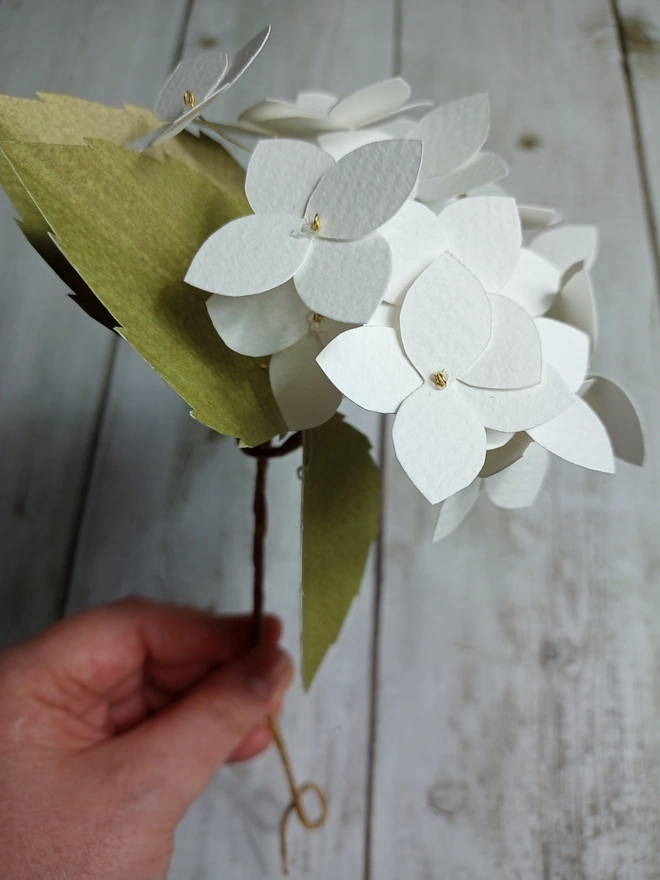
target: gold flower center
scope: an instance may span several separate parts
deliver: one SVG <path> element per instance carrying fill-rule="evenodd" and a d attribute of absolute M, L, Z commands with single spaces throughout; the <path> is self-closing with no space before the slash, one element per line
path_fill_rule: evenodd
<path fill-rule="evenodd" d="M 192 109 L 194 109 L 196 102 L 194 94 L 189 90 L 184 93 L 184 103 Z"/>
<path fill-rule="evenodd" d="M 435 385 L 442 389 L 446 388 L 448 383 L 448 374 L 444 371 L 440 370 L 432 374 L 431 378 Z"/>

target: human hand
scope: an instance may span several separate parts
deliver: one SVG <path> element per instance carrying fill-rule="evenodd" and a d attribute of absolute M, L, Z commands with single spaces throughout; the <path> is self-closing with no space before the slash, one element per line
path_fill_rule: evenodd
<path fill-rule="evenodd" d="M 269 746 L 270 734 L 265 724 L 267 714 L 277 712 L 294 673 L 290 658 L 278 645 L 282 627 L 273 617 L 266 620 L 263 646 L 250 651 L 251 623 L 249 618 L 217 618 L 182 607 L 131 599 L 67 619 L 32 641 L 0 654 L 0 863 L 2 880 L 162 880 L 167 876 L 177 823 L 224 762 L 251 758 Z"/>

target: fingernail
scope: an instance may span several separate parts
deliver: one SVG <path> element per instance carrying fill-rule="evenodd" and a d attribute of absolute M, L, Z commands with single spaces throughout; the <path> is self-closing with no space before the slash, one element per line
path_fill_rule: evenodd
<path fill-rule="evenodd" d="M 292 663 L 288 654 L 280 648 L 272 647 L 263 647 L 256 650 L 252 656 L 252 668 L 250 674 L 250 686 L 254 694 L 262 701 L 271 701 L 285 690 L 290 682 L 292 671 Z"/>

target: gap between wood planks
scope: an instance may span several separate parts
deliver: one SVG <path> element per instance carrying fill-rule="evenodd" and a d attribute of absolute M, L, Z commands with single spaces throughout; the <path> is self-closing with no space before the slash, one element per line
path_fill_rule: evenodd
<path fill-rule="evenodd" d="M 629 19 L 622 15 L 617 0 L 609 0 L 610 9 L 615 24 L 625 87 L 633 134 L 636 160 L 641 183 L 645 219 L 649 235 L 655 275 L 656 294 L 660 296 L 660 231 L 651 191 L 648 157 L 642 131 L 639 106 L 635 88 L 634 75 L 630 59 L 630 44 L 628 28 Z"/>
<path fill-rule="evenodd" d="M 65 562 L 59 594 L 60 600 L 56 613 L 58 618 L 63 618 L 69 602 L 73 575 L 75 567 L 79 540 L 89 499 L 92 477 L 97 461 L 99 445 L 110 395 L 110 391 L 119 348 L 120 337 L 114 333 L 109 349 L 104 377 L 83 472 L 82 489 L 79 504 L 74 519 L 74 524 Z M 195 0 L 185 0 L 170 68 L 171 70 L 179 62 L 183 53 L 188 28 Z"/>

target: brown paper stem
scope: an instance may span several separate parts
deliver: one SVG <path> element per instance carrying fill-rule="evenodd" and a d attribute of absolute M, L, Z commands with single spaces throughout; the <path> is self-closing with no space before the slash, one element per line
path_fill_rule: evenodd
<path fill-rule="evenodd" d="M 289 453 L 300 447 L 303 436 L 299 433 L 293 435 L 279 447 L 272 447 L 269 442 L 259 447 L 242 450 L 248 455 L 257 459 L 257 468 L 253 506 L 254 520 L 253 559 L 254 572 L 253 589 L 253 643 L 259 645 L 263 635 L 264 601 L 265 539 L 267 526 L 266 480 L 269 460 Z M 328 805 L 326 794 L 316 783 L 308 781 L 298 787 L 288 751 L 278 719 L 271 714 L 267 720 L 282 761 L 291 794 L 291 801 L 283 813 L 280 825 L 280 842 L 283 875 L 288 875 L 288 857 L 287 830 L 290 817 L 294 812 L 305 829 L 314 830 L 321 828 L 327 819 Z M 321 810 L 317 818 L 310 818 L 303 802 L 303 796 L 310 791 L 317 795 Z"/>

